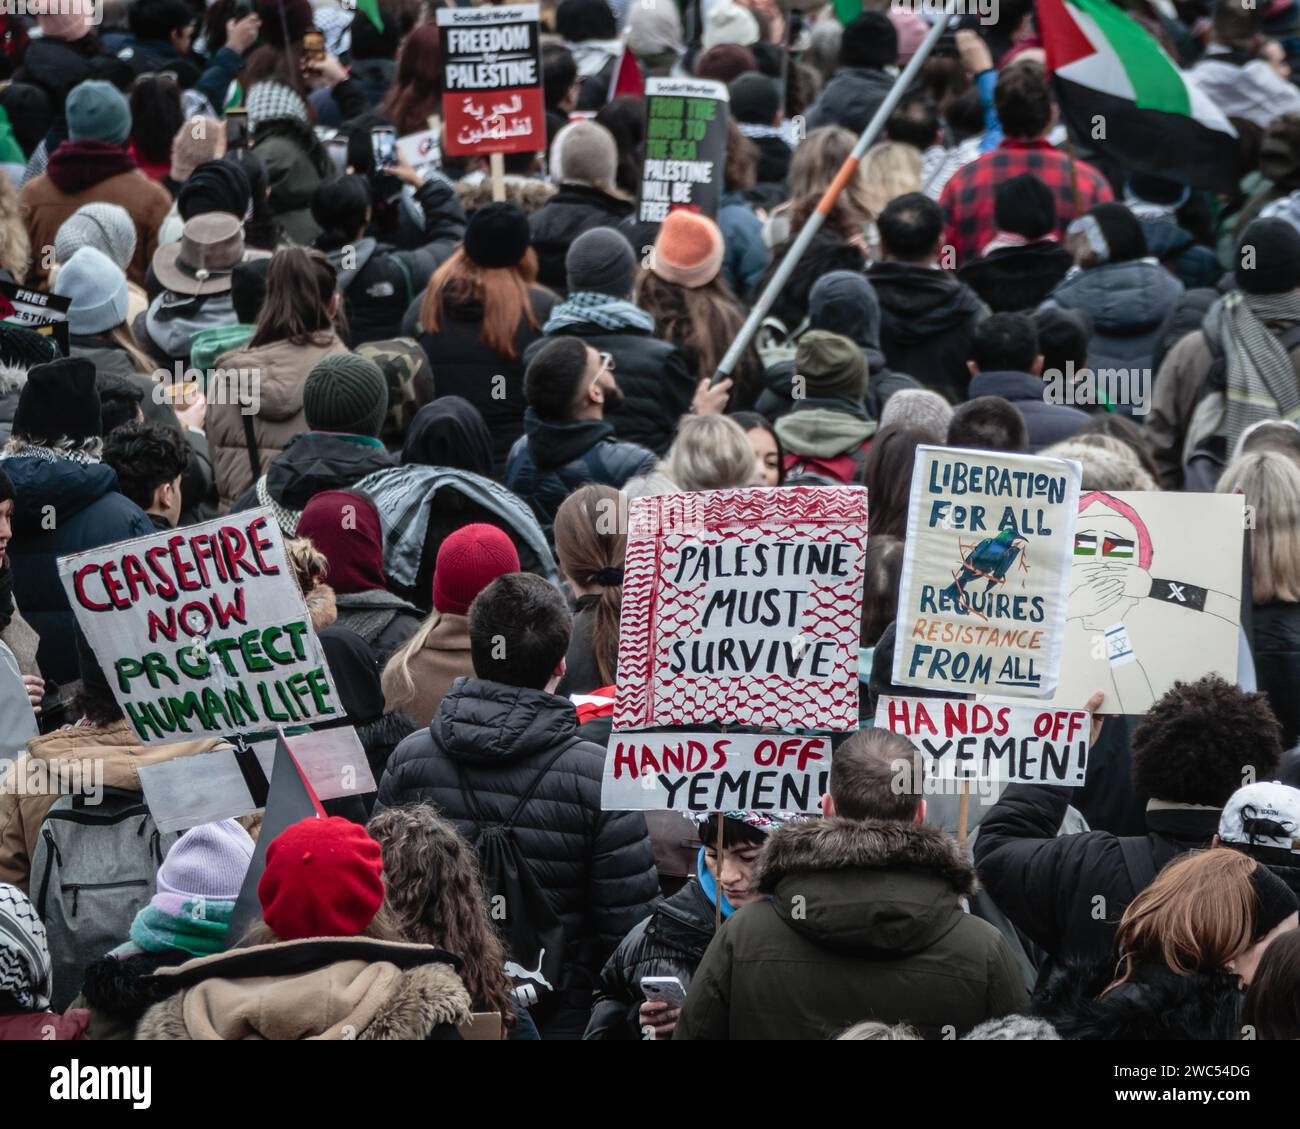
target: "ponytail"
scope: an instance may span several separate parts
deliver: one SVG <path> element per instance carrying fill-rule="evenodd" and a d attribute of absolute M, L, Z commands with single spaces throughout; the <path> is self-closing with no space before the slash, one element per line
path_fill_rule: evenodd
<path fill-rule="evenodd" d="M 593 657 L 602 685 L 614 683 L 616 674 L 626 538 L 625 503 L 621 491 L 606 485 L 589 484 L 572 493 L 559 508 L 554 525 L 556 551 L 563 574 L 575 585 L 585 588 L 595 587 L 598 593 L 590 642 Z"/>

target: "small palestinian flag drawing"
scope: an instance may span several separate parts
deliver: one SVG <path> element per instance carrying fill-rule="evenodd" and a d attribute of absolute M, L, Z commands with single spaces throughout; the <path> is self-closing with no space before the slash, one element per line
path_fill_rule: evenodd
<path fill-rule="evenodd" d="M 1114 537 L 1108 535 L 1103 539 L 1102 552 L 1103 556 L 1110 559 L 1133 559 L 1135 551 L 1135 546 L 1133 540 Z"/>
<path fill-rule="evenodd" d="M 1091 557 L 1096 556 L 1097 545 L 1096 534 L 1091 532 L 1082 532 L 1075 535 L 1074 555 Z"/>

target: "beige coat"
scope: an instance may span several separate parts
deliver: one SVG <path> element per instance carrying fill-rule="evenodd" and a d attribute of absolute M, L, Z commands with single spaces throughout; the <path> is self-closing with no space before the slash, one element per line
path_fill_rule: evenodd
<path fill-rule="evenodd" d="M 210 738 L 150 747 L 141 747 L 125 719 L 108 726 L 68 727 L 31 739 L 24 756 L 19 757 L 0 792 L 0 880 L 29 891 L 30 867 L 42 822 L 57 798 L 60 766 L 70 782 L 136 791 L 142 790 L 137 768 L 210 751 L 225 744 L 222 740 Z M 28 766 L 28 761 L 47 761 L 50 770 L 38 778 Z M 50 784 L 50 791 L 27 792 L 33 782 Z"/>
<path fill-rule="evenodd" d="M 33 253 L 30 282 L 38 289 L 47 289 L 44 248 L 53 246 L 58 229 L 64 221 L 85 204 L 95 202 L 118 204 L 127 211 L 135 224 L 137 236 L 135 254 L 127 270 L 128 280 L 143 286 L 147 270 L 157 247 L 159 229 L 171 205 L 171 196 L 164 187 L 136 169 L 109 177 L 77 193 L 62 193 L 45 174 L 35 177 L 21 189 L 20 198 Z"/>
<path fill-rule="evenodd" d="M 420 650 L 411 657 L 409 671 L 414 691 L 405 691 L 399 680 L 397 665 L 401 652 L 396 653 L 384 669 L 382 680 L 386 712 L 401 712 L 422 727 L 429 725 L 456 678 L 473 676 L 467 616 L 433 612 L 432 617 L 435 621 Z"/>
<path fill-rule="evenodd" d="M 324 356 L 349 350 L 333 333 L 324 345 L 294 345 L 286 341 L 232 351 L 217 358 L 215 368 L 242 372 L 215 382 L 207 411 L 206 426 L 222 512 L 228 512 L 234 503 L 253 483 L 242 417 L 243 404 L 257 403 L 257 413 L 253 417 L 253 428 L 263 472 L 294 436 L 308 430 L 303 407 L 303 387 L 310 369 Z"/>
<path fill-rule="evenodd" d="M 146 1011 L 137 1028 L 137 1040 L 424 1040 L 436 1026 L 465 1024 L 471 1015 L 470 996 L 451 964 L 435 960 L 415 964 L 415 958 L 437 954 L 430 946 L 355 938 L 305 939 L 236 949 L 158 970 L 164 978 L 178 981 L 178 992 Z"/>

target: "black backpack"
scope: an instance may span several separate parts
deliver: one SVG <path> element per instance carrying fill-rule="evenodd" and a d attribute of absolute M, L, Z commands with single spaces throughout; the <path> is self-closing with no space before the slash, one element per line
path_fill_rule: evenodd
<path fill-rule="evenodd" d="M 487 820 L 470 790 L 460 763 L 454 761 L 462 797 L 477 829 L 472 841 L 481 865 L 491 916 L 500 923 L 509 958 L 504 968 L 513 983 L 517 1006 L 532 1009 L 544 1004 L 556 992 L 565 957 L 564 928 L 514 836 L 514 826 L 542 780 L 563 754 L 582 740 L 576 736 L 562 745 L 530 782 L 504 823 Z"/>

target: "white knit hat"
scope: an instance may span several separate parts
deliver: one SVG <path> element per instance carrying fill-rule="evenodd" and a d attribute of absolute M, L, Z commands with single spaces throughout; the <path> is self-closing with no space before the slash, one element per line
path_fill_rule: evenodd
<path fill-rule="evenodd" d="M 738 4 L 724 1 L 716 4 L 707 16 L 702 41 L 704 51 L 721 44 L 737 44 L 748 47 L 760 41 L 760 29 L 755 16 L 748 10 Z"/>
<path fill-rule="evenodd" d="M 233 818 L 194 827 L 172 845 L 157 872 L 157 889 L 159 893 L 169 893 L 188 898 L 207 898 L 217 900 L 233 900 L 238 897 L 254 851 L 254 842 L 245 829 Z"/>

